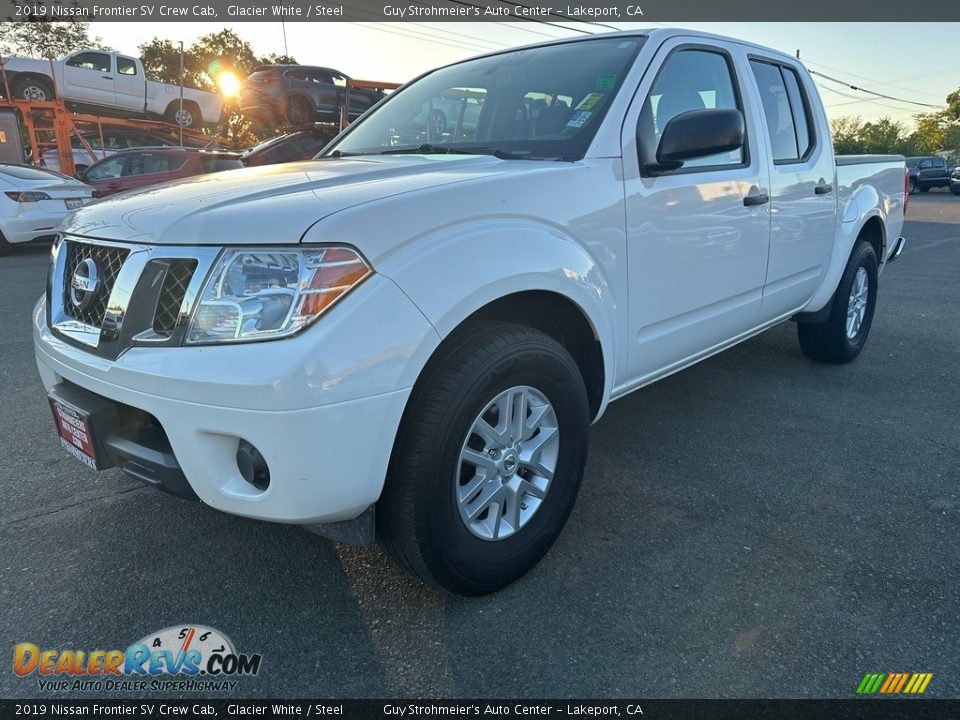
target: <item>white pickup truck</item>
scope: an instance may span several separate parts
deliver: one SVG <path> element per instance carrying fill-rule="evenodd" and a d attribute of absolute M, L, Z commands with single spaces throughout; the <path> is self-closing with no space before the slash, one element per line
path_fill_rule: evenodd
<path fill-rule="evenodd" d="M 495 591 L 532 568 L 557 538 L 579 492 L 591 425 L 612 401 L 787 320 L 796 321 L 801 349 L 811 360 L 843 364 L 859 356 L 871 328 L 881 271 L 904 248 L 905 166 L 901 156 L 834 158 L 826 116 L 810 76 L 795 58 L 766 48 L 705 34 L 659 29 L 564 40 L 482 56 L 428 73 L 399 90 L 334 140 L 317 160 L 210 175 L 90 205 L 69 217 L 53 250 L 48 289 L 33 314 L 36 356 L 64 448 L 92 468 L 118 467 L 151 485 L 235 515 L 307 526 L 324 535 L 363 543 L 378 536 L 401 564 L 434 586 L 470 596 Z M 429 121 L 437 105 L 444 106 L 444 127 Z"/>
<path fill-rule="evenodd" d="M 10 56 L 2 60 L 12 96 L 18 99 L 39 101 L 52 100 L 58 92 L 61 98 L 80 108 L 127 117 L 147 117 L 160 116 L 184 127 L 198 127 L 202 124 L 214 124 L 220 122 L 223 100 L 218 94 L 184 87 L 183 107 L 180 106 L 180 86 L 147 80 L 140 59 L 115 53 L 96 50 L 80 50 L 52 62 L 53 78 L 51 74 L 51 61 Z"/>

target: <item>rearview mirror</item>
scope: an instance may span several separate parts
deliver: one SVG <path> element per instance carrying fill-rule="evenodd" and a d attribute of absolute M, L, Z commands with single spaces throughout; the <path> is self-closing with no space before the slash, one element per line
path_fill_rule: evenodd
<path fill-rule="evenodd" d="M 682 113 L 672 118 L 667 124 L 663 131 L 656 155 L 656 163 L 647 166 L 646 170 L 655 173 L 679 169 L 686 160 L 709 156 L 742 148 L 744 144 L 744 119 L 742 113 L 735 109 L 700 109 Z"/>

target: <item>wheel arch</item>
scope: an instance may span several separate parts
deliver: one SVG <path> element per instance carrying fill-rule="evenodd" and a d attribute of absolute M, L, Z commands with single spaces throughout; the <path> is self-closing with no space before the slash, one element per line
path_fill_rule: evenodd
<path fill-rule="evenodd" d="M 842 222 L 838 224 L 833 249 L 828 267 L 820 287 L 805 307 L 801 314 L 811 314 L 822 310 L 830 304 L 848 260 L 858 240 L 865 239 L 871 244 L 877 256 L 878 264 L 882 267 L 885 263 L 888 244 L 888 232 L 885 220 L 880 211 L 878 203 L 862 214 L 858 214 L 856 202 L 851 202 L 848 206 Z"/>
<path fill-rule="evenodd" d="M 198 102 L 194 100 L 184 98 L 183 103 L 184 108 L 189 107 L 197 114 L 197 123 L 198 125 L 203 123 L 202 109 L 200 107 Z M 163 114 L 166 116 L 179 109 L 180 99 L 176 98 L 169 103 L 165 109 Z"/>
<path fill-rule="evenodd" d="M 51 77 L 45 74 L 31 71 L 20 71 L 22 72 L 8 73 L 8 80 L 12 93 L 16 94 L 16 87 L 25 81 L 32 80 L 39 82 L 47 86 L 50 90 L 53 97 L 57 97 L 57 94 L 54 81 Z"/>
<path fill-rule="evenodd" d="M 474 322 L 491 321 L 521 325 L 541 331 L 554 339 L 568 351 L 578 366 L 587 392 L 591 418 L 597 418 L 604 402 L 605 377 L 604 352 L 596 329 L 590 318 L 579 305 L 568 297 L 554 291 L 542 290 L 527 290 L 509 294 L 487 303 L 463 319 L 443 340 L 430 358 L 432 359 L 448 339 L 460 330 Z"/>

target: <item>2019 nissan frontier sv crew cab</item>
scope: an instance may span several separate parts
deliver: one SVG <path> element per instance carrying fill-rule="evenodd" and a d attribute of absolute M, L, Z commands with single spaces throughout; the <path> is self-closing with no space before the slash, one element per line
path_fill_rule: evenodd
<path fill-rule="evenodd" d="M 463 61 L 426 74 L 399 90 L 337 137 L 315 161 L 213 174 L 90 205 L 67 218 L 53 252 L 48 286 L 32 317 L 37 360 L 64 448 L 93 468 L 115 467 L 165 490 L 232 514 L 311 527 L 330 536 L 368 543 L 376 534 L 403 566 L 435 586 L 467 595 L 489 593 L 518 578 L 542 557 L 561 531 L 581 485 L 590 423 L 614 400 L 786 320 L 795 319 L 803 353 L 817 361 L 843 364 L 859 356 L 871 328 L 881 270 L 904 249 L 905 167 L 902 157 L 834 158 L 825 113 L 807 71 L 793 58 L 773 50 L 706 34 L 659 29 L 557 41 Z M 442 102 L 448 123 L 411 125 Z M 480 106 L 477 113 L 450 112 L 450 98 Z"/>

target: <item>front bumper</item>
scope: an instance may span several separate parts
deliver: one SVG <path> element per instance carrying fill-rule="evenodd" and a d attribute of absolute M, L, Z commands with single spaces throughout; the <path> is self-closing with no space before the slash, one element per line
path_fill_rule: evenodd
<path fill-rule="evenodd" d="M 361 286 L 365 302 L 345 302 L 305 333 L 281 341 L 212 347 L 132 348 L 115 360 L 104 359 L 65 342 L 47 328 L 44 300 L 39 301 L 33 317 L 35 349 L 39 373 L 48 392 L 63 382 L 150 415 L 162 429 L 175 462 L 195 496 L 213 508 L 233 514 L 275 522 L 302 524 L 334 523 L 355 518 L 379 498 L 400 420 L 415 376 L 439 340 L 433 328 L 389 280 L 376 275 Z M 257 449 L 268 465 L 271 482 L 262 491 L 246 480 L 238 464 L 238 450 L 243 440 Z M 384 327 L 378 335 L 367 340 L 355 328 Z M 378 315 L 382 324 L 373 325 L 370 314 Z"/>

